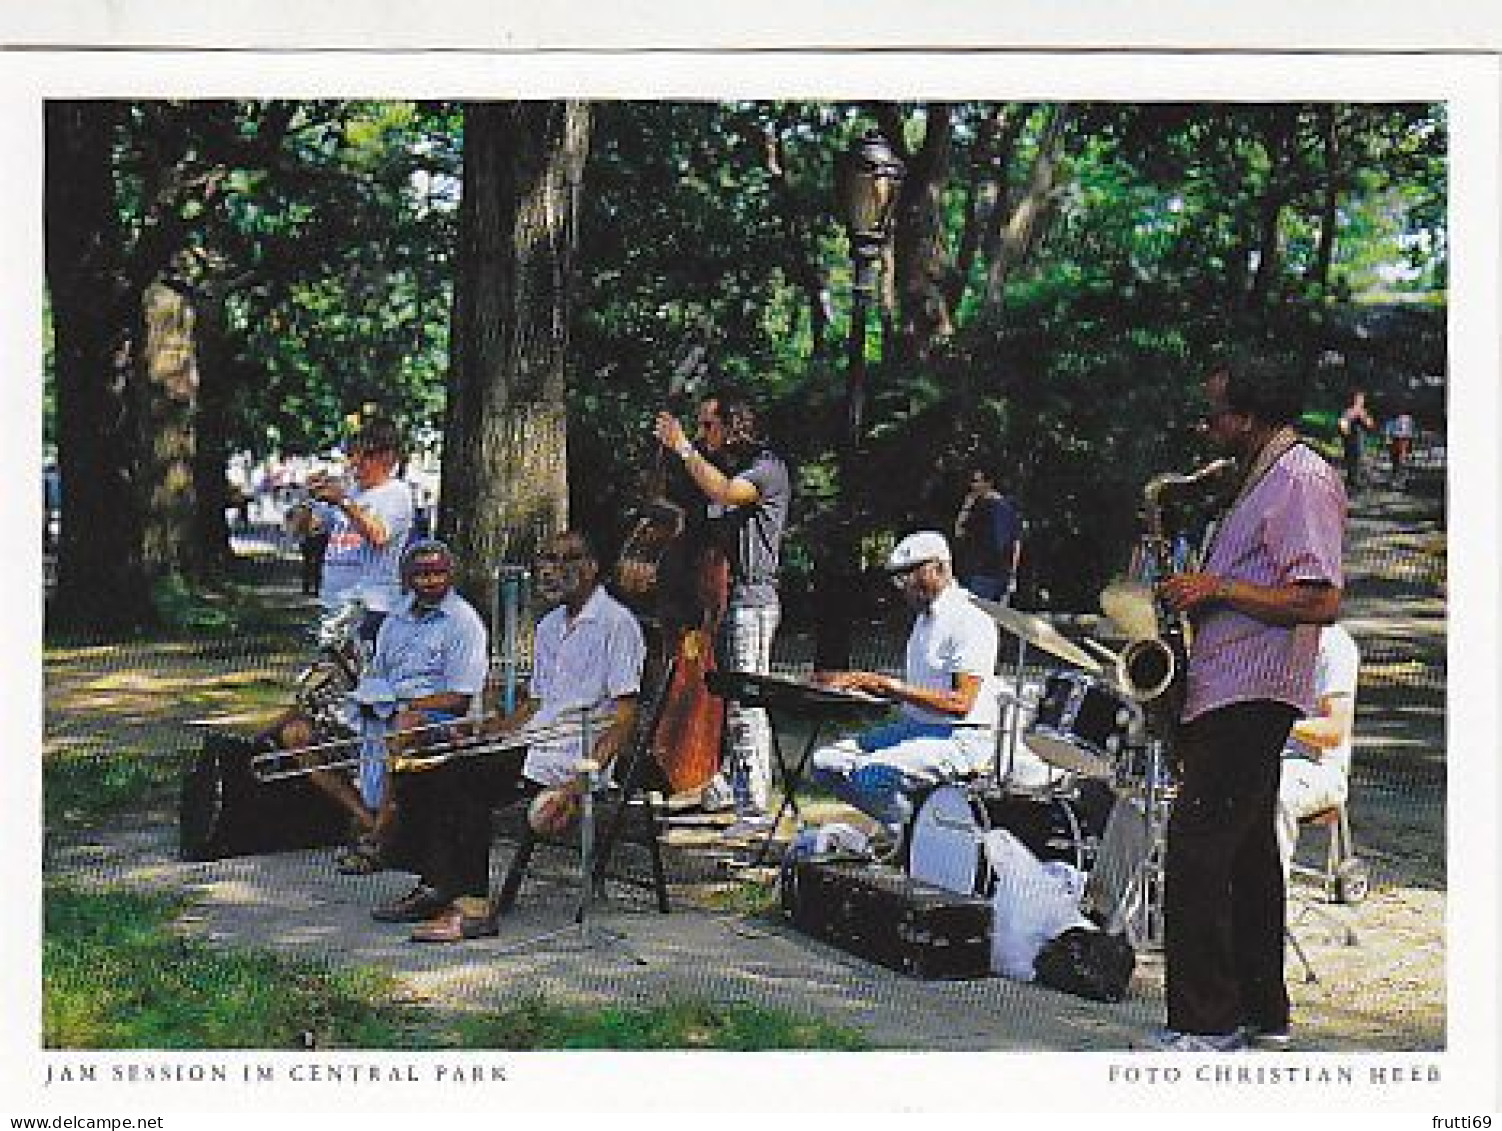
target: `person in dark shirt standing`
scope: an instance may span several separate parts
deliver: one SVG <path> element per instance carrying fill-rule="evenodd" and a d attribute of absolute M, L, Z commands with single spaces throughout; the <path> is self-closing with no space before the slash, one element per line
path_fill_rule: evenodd
<path fill-rule="evenodd" d="M 1365 392 L 1358 389 L 1353 392 L 1351 400 L 1340 416 L 1338 425 L 1342 438 L 1343 461 L 1347 488 L 1353 490 L 1360 488 L 1362 481 L 1362 460 L 1365 437 L 1376 430 L 1376 424 L 1366 405 Z"/>
<path fill-rule="evenodd" d="M 781 544 L 791 499 L 791 480 L 785 461 L 761 438 L 756 412 L 743 393 L 725 388 L 707 397 L 698 405 L 696 443 L 690 441 L 678 419 L 665 412 L 657 414 L 653 428 L 658 441 L 679 456 L 687 473 L 706 501 L 706 513 L 714 538 L 728 556 L 730 575 L 728 603 L 721 625 L 720 651 L 724 668 L 765 673 L 770 670 L 772 641 L 780 620 L 778 585 Z M 702 803 L 707 810 L 722 806 L 726 778 L 738 819 L 724 834 L 727 839 L 748 839 L 764 835 L 770 822 L 771 732 L 765 710 L 732 704 L 727 708 L 728 749 L 722 775 L 707 788 Z"/>
<path fill-rule="evenodd" d="M 1348 501 L 1338 475 L 1291 427 L 1299 415 L 1301 381 L 1267 359 L 1246 357 L 1217 368 L 1205 380 L 1205 429 L 1213 445 L 1238 459 L 1239 489 L 1216 529 L 1201 570 L 1174 574 L 1160 584 L 1160 595 L 1174 613 L 1187 613 L 1194 622 L 1180 723 L 1174 745 L 1178 781 L 1167 832 L 1164 901 L 1167 1028 L 1152 1039 L 1158 1048 L 1190 1052 L 1229 1051 L 1246 1045 L 1285 1048 L 1290 1040 L 1289 1000 L 1284 980 L 1285 893 L 1275 820 L 1283 748 L 1296 719 L 1314 713 L 1320 628 L 1337 619 L 1343 584 L 1342 545 Z"/>
<path fill-rule="evenodd" d="M 1005 602 L 1015 590 L 1024 523 L 1015 504 L 998 490 L 996 481 L 984 468 L 971 470 L 967 493 L 955 518 L 954 531 L 960 564 L 960 584 L 975 596 Z"/>

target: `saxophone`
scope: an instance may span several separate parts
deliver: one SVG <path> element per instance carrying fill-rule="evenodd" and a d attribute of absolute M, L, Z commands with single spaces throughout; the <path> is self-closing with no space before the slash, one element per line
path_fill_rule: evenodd
<path fill-rule="evenodd" d="M 1166 490 L 1182 490 L 1199 486 L 1235 467 L 1235 460 L 1223 457 L 1187 474 L 1164 473 L 1151 478 L 1143 489 L 1144 528 L 1133 561 L 1132 577 L 1152 592 L 1157 625 L 1156 635 L 1130 642 L 1119 656 L 1117 677 L 1125 691 L 1140 702 L 1171 706 L 1182 684 L 1193 631 L 1188 616 L 1173 613 L 1156 593 L 1157 584 L 1175 572 L 1171 544 L 1164 527 L 1161 498 Z"/>

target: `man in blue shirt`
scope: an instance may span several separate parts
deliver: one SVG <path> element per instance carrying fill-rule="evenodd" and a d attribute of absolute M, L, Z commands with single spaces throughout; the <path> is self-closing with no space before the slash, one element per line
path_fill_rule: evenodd
<path fill-rule="evenodd" d="M 356 781 L 334 771 L 317 771 L 309 778 L 349 812 L 359 832 L 354 847 L 343 854 L 341 869 L 348 872 L 371 872 L 381 867 L 381 853 L 390 840 L 397 811 L 386 785 L 386 757 L 444 736 L 438 726 L 466 715 L 479 701 L 488 671 L 487 639 L 484 624 L 470 604 L 452 590 L 453 559 L 442 542 L 427 540 L 412 544 L 402 559 L 401 575 L 411 595 L 381 624 L 370 668 L 352 695 L 356 727 L 366 735 Z M 303 714 L 291 714 L 280 721 L 273 734 L 279 746 L 292 751 L 315 742 L 314 722 Z"/>
<path fill-rule="evenodd" d="M 987 471 L 977 468 L 972 471 L 967 492 L 955 520 L 956 554 L 959 564 L 959 578 L 961 585 L 975 596 L 1006 602 L 1016 587 L 1016 574 L 1021 552 L 1022 522 L 1015 504 L 999 491 L 995 481 Z"/>

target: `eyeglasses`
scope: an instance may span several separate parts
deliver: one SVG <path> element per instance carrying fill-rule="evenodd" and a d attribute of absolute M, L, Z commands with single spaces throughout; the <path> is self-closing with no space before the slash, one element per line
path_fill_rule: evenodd
<path fill-rule="evenodd" d="M 562 565 L 587 560 L 587 555 L 581 552 L 575 551 L 563 554 L 551 553 L 542 553 L 537 556 L 536 561 L 539 566 L 551 566 Z"/>
<path fill-rule="evenodd" d="M 895 588 L 904 588 L 910 578 L 925 566 L 931 564 L 931 560 L 924 560 L 889 572 L 889 579 Z"/>

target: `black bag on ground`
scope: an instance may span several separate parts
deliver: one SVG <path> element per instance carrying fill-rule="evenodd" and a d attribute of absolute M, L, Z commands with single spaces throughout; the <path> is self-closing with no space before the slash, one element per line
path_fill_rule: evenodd
<path fill-rule="evenodd" d="M 1035 959 L 1034 968 L 1037 981 L 1053 988 L 1098 1001 L 1115 1002 L 1124 999 L 1135 965 L 1135 953 L 1124 934 L 1112 934 L 1082 927 L 1069 928 L 1044 946 Z"/>
<path fill-rule="evenodd" d="M 803 858 L 795 861 L 790 871 L 784 873 L 783 909 L 797 929 L 859 957 L 922 979 L 983 978 L 990 974 L 991 905 L 986 899 L 954 893 L 910 878 L 899 871 L 860 860 Z"/>
<path fill-rule="evenodd" d="M 251 772 L 251 758 L 264 748 L 252 738 L 221 732 L 206 733 L 201 752 L 184 773 L 179 804 L 179 852 L 183 860 L 202 861 L 339 844 L 348 836 L 348 821 L 337 804 L 302 777 L 261 783 Z"/>

